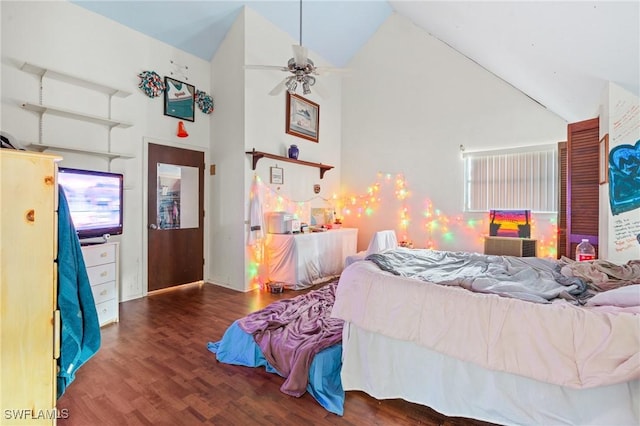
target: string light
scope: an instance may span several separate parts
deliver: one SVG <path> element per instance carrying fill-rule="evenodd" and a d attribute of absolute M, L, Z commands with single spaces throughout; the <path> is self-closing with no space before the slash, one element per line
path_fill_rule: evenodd
<path fill-rule="evenodd" d="M 408 229 L 411 224 L 411 217 L 409 208 L 406 202 L 412 195 L 406 180 L 402 174 L 395 174 L 378 172 L 376 182 L 367 186 L 365 195 L 346 195 L 342 197 L 342 202 L 339 197 L 335 205 L 342 206 L 339 212 L 353 226 L 357 226 L 358 221 L 375 217 L 381 208 L 389 208 L 392 200 L 388 199 L 381 199 L 382 188 L 393 184 L 393 196 L 400 203 L 396 228 L 399 232 L 399 237 L 404 241 L 411 241 L 408 235 Z M 420 217 L 421 225 L 418 229 L 422 231 L 415 245 L 421 247 L 438 250 L 439 242 L 453 243 L 456 239 L 462 238 L 475 241 L 477 246 L 482 246 L 488 229 L 488 219 L 469 219 L 465 221 L 463 216 L 459 215 L 450 217 L 434 206 L 430 199 L 426 199 Z M 537 255 L 541 257 L 550 257 L 555 258 L 557 254 L 557 221 L 552 217 L 549 221 L 551 235 L 542 235 L 536 232 L 536 220 L 531 220 L 532 231 L 538 235 L 537 244 Z"/>
<path fill-rule="evenodd" d="M 350 194 L 339 196 L 334 193 L 330 199 L 318 196 L 303 200 L 292 200 L 275 191 L 258 177 L 258 189 L 263 193 L 263 211 L 288 211 L 303 221 L 309 220 L 311 203 L 323 202 L 327 208 L 332 208 L 343 222 L 343 226 L 357 226 L 357 222 L 374 218 L 381 209 L 390 208 L 393 200 L 384 198 L 382 189 L 393 184 L 393 197 L 400 203 L 397 218 L 396 228 L 401 241 L 411 243 L 409 228 L 412 222 L 410 209 L 407 202 L 413 195 L 403 175 L 378 172 L 374 183 L 366 187 L 365 194 L 359 195 Z M 418 238 L 414 246 L 437 250 L 440 246 L 439 242 L 453 243 L 457 239 L 474 240 L 477 246 L 482 246 L 488 229 L 488 219 L 466 219 L 461 215 L 450 217 L 434 206 L 431 200 L 427 198 L 423 204 L 423 209 L 419 216 L 420 222 Z M 537 234 L 537 256 L 555 258 L 557 254 L 557 222 L 556 217 L 549 219 L 550 235 L 542 235 L 536 232 L 537 222 L 533 217 L 531 220 L 532 233 Z M 263 288 L 265 283 L 261 282 L 260 269 L 263 257 L 262 244 L 255 244 L 250 255 L 251 259 L 247 271 L 253 285 Z"/>

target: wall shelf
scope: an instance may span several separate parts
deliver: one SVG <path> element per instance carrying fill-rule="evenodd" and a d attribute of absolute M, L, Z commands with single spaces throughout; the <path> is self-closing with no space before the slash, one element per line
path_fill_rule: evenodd
<path fill-rule="evenodd" d="M 68 118 L 70 118 L 108 126 L 110 128 L 116 127 L 127 128 L 132 126 L 133 124 L 92 115 L 57 107 L 46 105 L 26 102 L 21 105 L 25 109 L 37 112 L 41 114 L 48 113 Z"/>
<path fill-rule="evenodd" d="M 27 62 L 23 62 L 20 66 L 20 70 L 36 75 L 40 78 L 39 97 L 39 103 L 25 102 L 21 104 L 22 108 L 38 113 L 40 117 L 39 124 L 40 128 L 38 143 L 32 143 L 28 145 L 29 149 L 41 152 L 49 149 L 57 151 L 80 153 L 104 157 L 110 160 L 117 158 L 129 159 L 135 157 L 134 155 L 119 153 L 111 151 L 111 132 L 113 128 L 129 128 L 134 124 L 120 120 L 111 119 L 113 97 L 127 98 L 132 92 L 91 80 L 84 77 Z M 46 113 L 52 115 L 109 127 L 107 150 L 100 150 L 68 147 L 68 146 L 43 143 L 43 118 Z M 45 81 L 49 82 L 52 79 L 71 84 L 75 86 L 104 94 L 108 96 L 107 102 L 108 112 L 107 116 L 99 116 L 56 106 L 48 105 L 43 103 L 43 86 Z"/>
<path fill-rule="evenodd" d="M 101 156 L 110 159 L 121 158 L 126 159 L 135 158 L 135 156 L 130 154 L 111 152 L 95 150 L 86 149 L 82 148 L 75 148 L 67 147 L 59 145 L 51 144 L 47 144 L 31 143 L 26 146 L 31 150 L 42 152 L 49 149 L 56 151 L 79 153 L 85 154 L 89 154 L 97 156 Z"/>
<path fill-rule="evenodd" d="M 41 77 L 45 76 L 67 82 L 72 82 L 73 84 L 110 95 L 124 98 L 131 95 L 133 93 L 122 89 L 109 86 L 101 83 L 86 79 L 82 77 L 59 71 L 46 67 L 25 62 L 20 67 L 21 70 L 34 74 Z"/>
<path fill-rule="evenodd" d="M 327 165 L 320 163 L 311 162 L 289 158 L 287 157 L 254 150 L 246 152 L 246 154 L 252 155 L 252 170 L 256 170 L 255 169 L 258 162 L 261 158 L 268 158 L 281 161 L 313 167 L 320 168 L 320 180 L 324 177 L 325 172 L 335 167 L 333 166 Z"/>

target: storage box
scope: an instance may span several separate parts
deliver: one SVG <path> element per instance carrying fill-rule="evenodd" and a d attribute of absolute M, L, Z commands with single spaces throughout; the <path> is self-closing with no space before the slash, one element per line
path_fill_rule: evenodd
<path fill-rule="evenodd" d="M 283 293 L 284 289 L 284 283 L 280 282 L 268 282 L 266 286 L 269 292 L 272 293 Z"/>
<path fill-rule="evenodd" d="M 267 232 L 274 234 L 284 234 L 291 233 L 291 221 L 294 219 L 292 214 L 286 212 L 280 211 L 276 211 L 267 213 Z"/>

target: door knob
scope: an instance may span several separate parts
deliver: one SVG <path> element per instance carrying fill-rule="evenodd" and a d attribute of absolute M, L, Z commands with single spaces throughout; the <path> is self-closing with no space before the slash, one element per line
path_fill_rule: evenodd
<path fill-rule="evenodd" d="M 158 226 L 155 224 L 149 224 L 148 228 L 154 230 L 158 229 Z"/>

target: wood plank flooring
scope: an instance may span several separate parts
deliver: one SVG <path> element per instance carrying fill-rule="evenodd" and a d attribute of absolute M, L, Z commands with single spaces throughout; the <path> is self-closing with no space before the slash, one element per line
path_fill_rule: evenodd
<path fill-rule="evenodd" d="M 207 342 L 219 340 L 228 326 L 235 320 L 276 300 L 297 296 L 301 292 L 287 291 L 281 294 L 272 294 L 262 291 L 241 293 L 211 284 L 185 286 L 120 304 L 120 322 L 102 328 L 102 344 L 99 352 L 77 371 L 76 378 L 58 401 L 58 411 L 65 414 L 58 419 L 59 426 L 126 425 L 195 425 L 199 424 L 238 425 L 489 425 L 475 420 L 446 417 L 428 408 L 399 400 L 377 400 L 361 392 L 347 392 L 343 417 L 325 411 L 308 393 L 300 398 L 289 397 L 278 390 L 284 380 L 277 375 L 265 372 L 264 368 L 250 368 L 219 363 L 206 346 Z"/>

